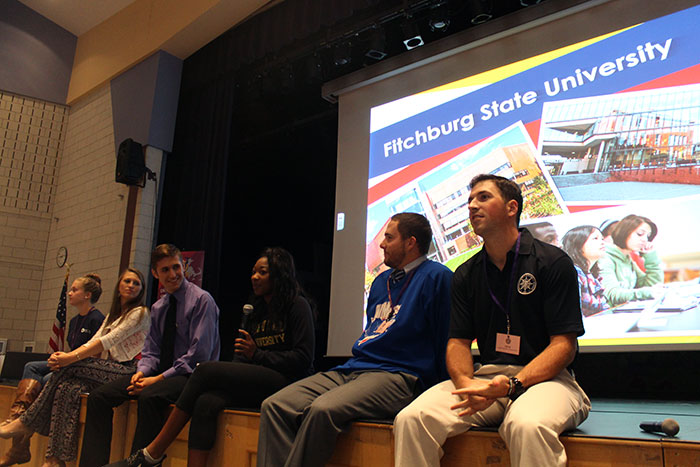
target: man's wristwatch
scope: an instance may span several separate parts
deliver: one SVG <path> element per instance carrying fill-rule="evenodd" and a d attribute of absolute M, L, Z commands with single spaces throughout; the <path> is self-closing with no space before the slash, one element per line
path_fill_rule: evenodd
<path fill-rule="evenodd" d="M 511 377 L 509 380 L 509 389 L 507 395 L 511 401 L 514 401 L 521 395 L 526 391 L 521 382 L 515 377 Z"/>

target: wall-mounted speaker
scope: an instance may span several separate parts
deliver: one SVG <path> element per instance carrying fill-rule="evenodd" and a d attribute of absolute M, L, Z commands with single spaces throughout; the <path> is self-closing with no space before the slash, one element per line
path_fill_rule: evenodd
<path fill-rule="evenodd" d="M 145 158 L 141 144 L 129 138 L 121 142 L 117 154 L 115 182 L 122 183 L 128 185 L 134 185 L 143 186 L 144 180 L 144 175 L 146 171 Z"/>

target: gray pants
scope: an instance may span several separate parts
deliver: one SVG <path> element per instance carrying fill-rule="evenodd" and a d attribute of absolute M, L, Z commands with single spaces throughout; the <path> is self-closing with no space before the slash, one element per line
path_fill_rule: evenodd
<path fill-rule="evenodd" d="M 391 373 L 384 371 L 365 371 L 346 374 L 338 371 L 318 373 L 286 387 L 265 400 L 261 408 L 257 461 L 257 467 L 301 466 L 306 467 L 323 466 L 333 453 L 337 436 L 346 429 L 352 421 L 359 419 L 391 419 L 416 396 L 417 377 L 404 373 Z"/>

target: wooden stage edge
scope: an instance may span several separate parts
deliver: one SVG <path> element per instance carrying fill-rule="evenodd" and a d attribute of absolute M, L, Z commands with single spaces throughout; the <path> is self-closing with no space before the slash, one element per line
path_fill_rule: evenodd
<path fill-rule="evenodd" d="M 700 403 L 681 404 L 665 403 L 643 403 L 636 401 L 594 401 L 591 416 L 576 432 L 561 436 L 571 466 L 700 466 Z M 392 425 L 384 423 L 356 422 L 348 432 L 340 436 L 329 466 L 393 466 L 394 458 Z M 227 409 L 219 417 L 216 443 L 209 460 L 209 466 L 255 466 L 259 417 L 258 413 Z M 467 466 L 510 466 L 509 452 L 497 432 L 492 430 L 473 430 L 449 439 L 444 446 L 445 453 L 441 465 L 447 467 Z M 128 456 L 136 422 L 136 402 L 130 401 L 115 409 L 111 462 Z M 674 438 L 646 434 L 629 425 L 644 420 L 661 420 L 667 416 L 675 418 L 681 423 L 681 436 Z M 175 443 L 170 448 L 164 466 L 186 466 L 189 424 L 183 429 Z M 36 435 L 32 438 L 32 461 L 25 466 L 41 466 L 47 442 L 47 437 Z M 0 385 L 0 417 L 4 418 L 14 397 L 14 387 Z M 0 449 L 7 450 L 10 445 L 10 440 L 0 440 Z M 85 415 L 85 397 L 83 397 L 80 421 L 82 425 Z M 615 425 L 620 425 L 619 436 L 614 436 Z M 78 465 L 72 461 L 69 466 Z"/>

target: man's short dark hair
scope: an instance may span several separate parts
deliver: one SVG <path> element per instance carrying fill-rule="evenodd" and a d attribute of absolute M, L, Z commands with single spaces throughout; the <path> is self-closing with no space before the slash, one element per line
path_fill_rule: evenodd
<path fill-rule="evenodd" d="M 427 254 L 432 240 L 432 231 L 428 220 L 422 215 L 415 213 L 400 213 L 392 216 L 391 221 L 397 221 L 397 228 L 402 238 L 407 239 L 412 236 L 416 239 L 419 252 L 423 255 Z"/>
<path fill-rule="evenodd" d="M 155 269 L 159 261 L 165 258 L 178 257 L 182 262 L 182 257 L 181 252 L 175 245 L 171 244 L 160 244 L 155 248 L 151 254 L 151 269 Z"/>
<path fill-rule="evenodd" d="M 519 226 L 520 219 L 523 207 L 523 199 L 521 190 L 518 184 L 511 180 L 503 177 L 491 174 L 481 174 L 472 178 L 469 187 L 471 191 L 476 184 L 487 181 L 492 181 L 496 185 L 505 201 L 515 200 L 518 206 L 516 216 L 516 227 Z"/>

